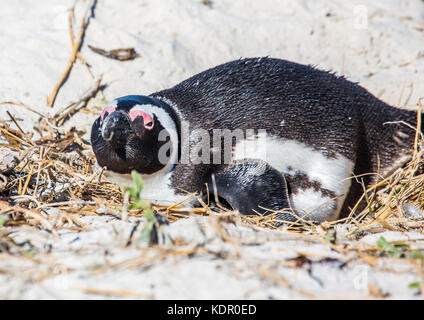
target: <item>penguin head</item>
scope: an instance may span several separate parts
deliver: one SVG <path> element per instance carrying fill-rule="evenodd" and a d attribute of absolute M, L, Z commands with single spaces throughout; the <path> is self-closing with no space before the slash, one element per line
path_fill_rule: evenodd
<path fill-rule="evenodd" d="M 91 143 L 99 166 L 118 173 L 129 173 L 133 170 L 143 174 L 152 174 L 162 169 L 168 164 L 172 151 L 172 135 L 175 128 L 175 124 L 163 105 L 162 101 L 146 96 L 127 96 L 116 99 L 107 105 L 93 124 L 91 132 Z"/>

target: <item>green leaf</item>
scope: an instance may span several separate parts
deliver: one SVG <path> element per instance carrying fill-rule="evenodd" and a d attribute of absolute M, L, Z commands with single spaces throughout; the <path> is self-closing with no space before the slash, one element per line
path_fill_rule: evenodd
<path fill-rule="evenodd" d="M 150 223 L 156 223 L 156 219 L 152 211 L 150 210 L 146 211 L 143 215 L 143 218 L 144 216 L 146 220 Z"/>
<path fill-rule="evenodd" d="M 424 263 L 424 253 L 421 252 L 416 250 L 409 251 L 410 245 L 405 243 L 399 243 L 393 244 L 388 242 L 385 238 L 381 236 L 377 241 L 377 245 L 382 251 L 381 253 L 386 255 L 390 257 L 400 258 L 415 259 L 419 259 L 423 261 Z"/>
<path fill-rule="evenodd" d="M 420 283 L 418 282 L 411 282 L 413 283 L 409 283 L 408 286 L 409 289 L 416 289 L 420 290 Z"/>
<path fill-rule="evenodd" d="M 392 244 L 387 241 L 387 240 L 382 236 L 381 235 L 377 242 L 377 246 L 382 249 L 390 248 L 392 249 L 394 248 Z"/>
<path fill-rule="evenodd" d="M 409 248 L 410 246 L 409 244 L 405 243 L 393 243 L 395 244 L 389 243 L 382 235 L 377 242 L 377 245 L 379 248 L 387 250 L 387 249 L 394 250 L 405 250 Z"/>
<path fill-rule="evenodd" d="M 136 191 L 139 195 L 142 190 L 144 185 L 143 182 L 141 175 L 139 174 L 134 170 L 132 170 L 131 175 L 135 184 L 136 190 Z"/>
<path fill-rule="evenodd" d="M 129 193 L 129 200 L 133 202 L 127 207 L 130 209 L 143 209 L 143 216 L 146 220 L 146 221 L 140 233 L 140 235 L 137 241 L 137 246 L 144 247 L 149 247 L 151 244 L 152 232 L 155 232 L 155 225 L 157 222 L 151 207 L 148 203 L 141 199 L 141 192 L 144 186 L 142 178 L 134 169 L 131 174 L 133 181 L 133 185 L 132 185 L 123 189 Z"/>
<path fill-rule="evenodd" d="M 411 259 L 419 259 L 424 262 L 424 254 L 416 250 L 414 250 L 408 254 L 407 257 Z"/>
<path fill-rule="evenodd" d="M 142 229 L 140 233 L 140 237 L 138 239 L 136 243 L 137 246 L 142 247 L 149 247 L 150 245 L 151 233 L 153 232 L 154 224 L 155 223 L 146 222 L 145 226 Z"/>
<path fill-rule="evenodd" d="M 0 215 L 0 228 L 3 227 L 4 223 L 8 220 L 8 215 L 4 214 L 2 215 Z"/>
<path fill-rule="evenodd" d="M 336 242 L 336 232 L 335 230 L 331 230 L 329 231 L 325 234 L 324 241 L 331 244 L 335 244 Z"/>
<path fill-rule="evenodd" d="M 129 199 L 133 201 L 133 204 L 129 205 L 129 209 L 147 209 L 149 208 L 148 204 L 144 202 L 141 198 L 141 191 L 143 190 L 144 184 L 141 175 L 139 174 L 134 170 L 131 173 L 131 174 L 133 181 L 133 185 L 124 188 L 124 192 L 128 192 L 130 197 Z"/>

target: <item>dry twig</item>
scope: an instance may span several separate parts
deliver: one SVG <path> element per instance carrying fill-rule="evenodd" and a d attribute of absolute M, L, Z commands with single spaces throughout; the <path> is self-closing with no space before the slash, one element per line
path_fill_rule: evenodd
<path fill-rule="evenodd" d="M 47 106 L 52 107 L 57 95 L 60 88 L 64 83 L 68 76 L 74 64 L 74 63 L 78 56 L 78 53 L 80 49 L 87 25 L 88 21 L 87 13 L 89 12 L 89 9 L 95 6 L 96 0 L 94 0 L 88 8 L 81 21 L 80 28 L 76 41 L 74 41 L 72 28 L 70 28 L 72 48 L 72 52 L 67 65 L 59 80 L 56 84 L 53 90 L 47 100 Z M 70 14 L 73 15 L 73 7 Z M 70 22 L 72 19 L 70 16 Z"/>

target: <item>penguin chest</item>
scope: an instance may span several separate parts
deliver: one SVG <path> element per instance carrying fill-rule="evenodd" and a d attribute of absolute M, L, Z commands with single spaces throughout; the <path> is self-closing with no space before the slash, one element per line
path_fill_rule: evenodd
<path fill-rule="evenodd" d="M 329 221 L 337 219 L 351 184 L 351 178 L 354 166 L 354 162 L 339 154 L 329 157 L 312 147 L 294 140 L 288 140 L 280 138 L 266 136 L 259 139 L 246 139 L 239 142 L 234 146 L 232 159 L 237 160 L 253 158 L 265 161 L 285 177 L 290 189 L 290 204 L 297 214 L 318 221 Z"/>

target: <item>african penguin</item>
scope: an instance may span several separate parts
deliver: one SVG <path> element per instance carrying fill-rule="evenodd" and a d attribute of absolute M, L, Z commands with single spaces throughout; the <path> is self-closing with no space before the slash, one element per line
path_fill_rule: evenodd
<path fill-rule="evenodd" d="M 192 192 L 201 195 L 214 194 L 232 208 L 244 214 L 266 214 L 280 210 L 280 219 L 294 221 L 298 216 L 318 222 L 334 220 L 347 214 L 359 199 L 365 187 L 377 179 L 377 173 L 383 175 L 409 155 L 414 141 L 415 131 L 404 123 L 416 126 L 416 112 L 398 109 L 381 101 L 360 86 L 332 73 L 289 61 L 269 58 L 250 58 L 233 61 L 202 72 L 169 89 L 146 96 L 131 95 L 119 98 L 108 104 L 92 126 L 91 143 L 99 165 L 106 168 L 106 176 L 121 185 L 131 182 L 130 173 L 133 169 L 141 174 L 145 184 L 142 197 L 155 203 L 170 204 L 182 201 Z M 195 205 L 196 197 L 191 197 L 184 205 Z"/>

